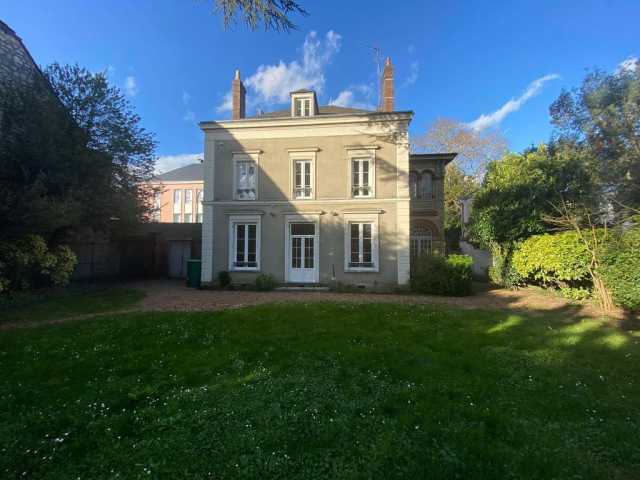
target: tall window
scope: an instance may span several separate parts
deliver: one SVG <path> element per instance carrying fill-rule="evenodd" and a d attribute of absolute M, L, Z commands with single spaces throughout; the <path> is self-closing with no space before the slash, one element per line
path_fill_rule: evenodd
<path fill-rule="evenodd" d="M 153 221 L 158 222 L 160 222 L 161 218 L 161 197 L 162 193 L 160 192 L 154 192 L 153 218 Z"/>
<path fill-rule="evenodd" d="M 360 271 L 375 270 L 377 267 L 377 249 L 376 224 L 374 221 L 354 220 L 347 223 L 345 248 L 346 260 L 346 270 Z"/>
<path fill-rule="evenodd" d="M 257 268 L 257 225 L 253 223 L 239 223 L 234 224 L 235 230 L 235 257 L 234 266 L 237 268 Z"/>
<path fill-rule="evenodd" d="M 182 189 L 175 189 L 173 192 L 173 222 L 178 224 L 181 220 L 182 208 Z"/>
<path fill-rule="evenodd" d="M 185 200 L 184 201 L 184 223 L 191 223 L 192 219 L 193 211 L 193 206 L 192 197 L 193 193 L 191 189 L 186 189 L 184 195 Z"/>
<path fill-rule="evenodd" d="M 312 198 L 313 194 L 312 185 L 312 174 L 313 162 L 310 160 L 296 160 L 294 163 L 294 198 L 299 199 L 305 199 Z"/>
<path fill-rule="evenodd" d="M 201 190 L 197 190 L 196 199 L 196 206 L 197 210 L 196 221 L 198 223 L 202 223 L 203 219 L 203 203 L 202 205 L 203 197 L 203 190 L 199 189 Z"/>
<path fill-rule="evenodd" d="M 236 183 L 235 188 L 235 198 L 241 200 L 254 200 L 257 198 L 256 185 L 257 170 L 255 161 L 250 160 L 235 161 L 235 179 Z"/>
<path fill-rule="evenodd" d="M 352 187 L 352 193 L 353 197 L 368 197 L 372 196 L 373 191 L 371 183 L 372 177 L 372 162 L 371 158 L 353 158 L 351 161 Z"/>
<path fill-rule="evenodd" d="M 411 259 L 415 259 L 424 254 L 432 254 L 432 245 L 433 237 L 432 230 L 427 226 L 418 224 L 411 227 L 410 236 L 410 253 Z"/>
<path fill-rule="evenodd" d="M 434 195 L 433 188 L 433 176 L 429 171 L 424 171 L 420 173 L 413 171 L 409 174 L 410 197 L 413 199 L 432 200 Z"/>

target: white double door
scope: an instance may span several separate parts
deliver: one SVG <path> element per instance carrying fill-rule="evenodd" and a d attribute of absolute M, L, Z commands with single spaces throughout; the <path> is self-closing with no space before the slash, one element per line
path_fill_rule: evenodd
<path fill-rule="evenodd" d="M 287 266 L 286 270 L 287 276 L 286 281 L 290 283 L 318 283 L 319 279 L 319 246 L 318 223 L 313 221 L 295 220 L 287 221 L 286 242 L 286 257 Z"/>

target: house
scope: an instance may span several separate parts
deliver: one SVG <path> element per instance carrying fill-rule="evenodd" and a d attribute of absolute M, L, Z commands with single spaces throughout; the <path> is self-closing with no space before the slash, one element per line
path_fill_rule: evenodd
<path fill-rule="evenodd" d="M 155 191 L 153 197 L 154 206 L 152 220 L 156 222 L 167 223 L 202 223 L 203 211 L 202 207 L 203 193 L 203 163 L 195 163 L 178 168 L 152 178 L 149 184 Z"/>
<path fill-rule="evenodd" d="M 229 271 L 235 283 L 252 283 L 260 273 L 273 275 L 278 282 L 292 284 L 324 284 L 334 281 L 377 288 L 406 284 L 409 280 L 411 258 L 425 251 L 444 251 L 444 222 L 443 181 L 446 164 L 456 157 L 454 153 L 410 155 L 408 128 L 414 112 L 394 110 L 393 66 L 388 58 L 383 71 L 381 108 L 377 111 L 319 105 L 314 90 L 291 91 L 288 109 L 253 117 L 245 117 L 245 90 L 238 70 L 232 82 L 232 119 L 228 121 L 206 121 L 199 124 L 205 135 L 202 265 L 202 283 L 213 283 L 219 271 Z"/>

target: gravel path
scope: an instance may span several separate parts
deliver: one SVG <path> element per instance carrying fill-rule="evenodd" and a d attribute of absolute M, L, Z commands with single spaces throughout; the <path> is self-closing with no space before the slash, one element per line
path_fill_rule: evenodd
<path fill-rule="evenodd" d="M 141 308 L 146 311 L 213 311 L 267 303 L 318 302 L 394 303 L 405 304 L 441 304 L 473 309 L 509 309 L 534 314 L 542 314 L 554 312 L 569 315 L 578 315 L 588 317 L 602 317 L 602 312 L 594 305 L 572 303 L 560 297 L 532 288 L 518 290 L 496 289 L 484 291 L 469 297 L 445 297 L 422 295 L 400 294 L 350 293 L 281 291 L 266 292 L 201 290 L 187 288 L 182 281 L 154 280 L 147 282 L 134 282 L 131 286 L 142 290 L 147 294 L 141 304 Z"/>

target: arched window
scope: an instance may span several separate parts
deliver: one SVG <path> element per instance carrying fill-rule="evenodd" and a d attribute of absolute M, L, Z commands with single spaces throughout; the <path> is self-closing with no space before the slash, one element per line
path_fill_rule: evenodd
<path fill-rule="evenodd" d="M 421 177 L 421 183 L 420 187 L 421 193 L 421 198 L 425 200 L 429 200 L 433 198 L 433 175 L 429 172 L 422 172 Z"/>
<path fill-rule="evenodd" d="M 419 194 L 418 190 L 419 184 L 419 176 L 416 172 L 412 171 L 411 171 L 409 175 L 410 197 L 411 199 L 415 199 L 419 198 Z"/>
<path fill-rule="evenodd" d="M 432 254 L 432 246 L 433 234 L 431 229 L 429 226 L 422 224 L 415 224 L 411 227 L 410 236 L 410 251 L 411 259 L 414 259 L 424 254 Z"/>

